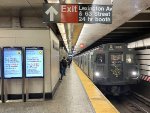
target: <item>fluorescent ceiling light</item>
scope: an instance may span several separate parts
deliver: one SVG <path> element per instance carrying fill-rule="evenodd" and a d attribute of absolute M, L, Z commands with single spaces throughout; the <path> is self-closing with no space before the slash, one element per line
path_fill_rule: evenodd
<path fill-rule="evenodd" d="M 68 43 L 65 29 L 64 23 L 57 23 L 58 28 L 60 32 L 64 43 L 67 50 L 68 51 L 69 51 L 68 47 Z"/>
<path fill-rule="evenodd" d="M 66 4 L 76 3 L 76 1 L 74 0 L 65 0 Z"/>
<path fill-rule="evenodd" d="M 57 23 L 58 28 L 61 34 L 64 33 L 65 35 L 66 31 L 65 33 L 65 27 L 63 23 Z"/>
<path fill-rule="evenodd" d="M 84 4 L 82 2 L 78 2 L 78 4 Z"/>
<path fill-rule="evenodd" d="M 67 42 L 67 39 L 63 39 L 64 42 Z"/>
<path fill-rule="evenodd" d="M 65 33 L 64 35 L 62 35 L 63 40 L 67 40 L 66 35 Z"/>
<path fill-rule="evenodd" d="M 108 5 L 112 4 L 114 0 L 94 0 L 92 4 L 101 4 L 105 5 L 108 4 Z"/>
<path fill-rule="evenodd" d="M 59 0 L 48 0 L 48 3 L 59 3 Z"/>

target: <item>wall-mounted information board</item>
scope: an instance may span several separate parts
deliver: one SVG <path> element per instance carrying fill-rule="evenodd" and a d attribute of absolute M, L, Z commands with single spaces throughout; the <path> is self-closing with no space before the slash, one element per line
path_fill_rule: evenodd
<path fill-rule="evenodd" d="M 29 78 L 39 78 L 44 77 L 44 54 L 43 47 L 26 47 L 25 50 L 26 57 L 25 61 L 26 65 L 26 77 Z"/>
<path fill-rule="evenodd" d="M 9 47 L 4 47 L 3 50 L 3 58 L 4 74 L 4 78 L 21 78 L 23 74 L 22 73 L 22 66 L 23 62 L 22 53 L 22 48 L 18 47 L 13 48 Z"/>

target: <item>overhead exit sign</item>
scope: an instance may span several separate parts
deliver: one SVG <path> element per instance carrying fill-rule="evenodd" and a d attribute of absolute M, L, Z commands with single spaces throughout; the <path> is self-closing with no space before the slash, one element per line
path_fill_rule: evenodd
<path fill-rule="evenodd" d="M 49 23 L 96 23 L 111 24 L 112 22 L 112 5 L 106 5 L 88 4 L 67 4 L 63 5 L 57 4 L 43 4 L 43 16 L 44 22 Z"/>

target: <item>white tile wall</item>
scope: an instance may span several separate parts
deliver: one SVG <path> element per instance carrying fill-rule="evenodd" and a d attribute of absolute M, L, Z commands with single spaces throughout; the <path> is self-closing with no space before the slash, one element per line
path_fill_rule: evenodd
<path fill-rule="evenodd" d="M 137 53 L 138 54 L 150 54 L 150 49 L 146 49 L 142 50 L 138 50 Z"/>
<path fill-rule="evenodd" d="M 59 49 L 58 51 L 53 48 L 53 42 L 54 40 L 56 44 L 57 43 L 58 48 L 59 46 L 59 41 L 56 37 L 52 31 L 50 31 L 51 41 L 51 77 L 52 85 L 52 89 L 54 89 L 55 85 L 58 81 L 60 76 L 59 67 L 60 69 L 59 64 Z"/>
<path fill-rule="evenodd" d="M 137 48 L 144 47 L 146 48 L 142 49 L 140 51 L 140 49 L 136 51 L 137 53 L 137 58 L 140 65 L 141 73 L 141 74 L 150 76 L 150 49 L 146 49 L 148 48 L 145 47 L 150 46 L 150 37 L 147 38 L 142 40 L 139 40 L 135 42 L 129 43 L 128 46 L 130 48 Z"/>

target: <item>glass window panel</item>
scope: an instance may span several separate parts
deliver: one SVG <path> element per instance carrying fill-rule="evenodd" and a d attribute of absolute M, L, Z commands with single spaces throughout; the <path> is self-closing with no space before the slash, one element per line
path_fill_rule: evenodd
<path fill-rule="evenodd" d="M 126 54 L 126 63 L 133 63 L 134 62 L 134 58 L 133 54 Z"/>
<path fill-rule="evenodd" d="M 97 54 L 96 57 L 96 61 L 95 59 L 96 63 L 101 64 L 101 63 L 105 63 L 105 54 Z"/>

